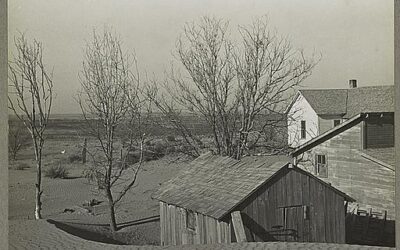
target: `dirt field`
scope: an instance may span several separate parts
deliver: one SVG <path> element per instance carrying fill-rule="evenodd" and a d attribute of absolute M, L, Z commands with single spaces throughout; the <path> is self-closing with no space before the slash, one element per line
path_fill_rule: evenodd
<path fill-rule="evenodd" d="M 65 244 L 74 243 L 77 248 L 84 249 L 86 242 L 91 250 L 95 241 L 117 245 L 131 244 L 136 245 L 158 245 L 160 235 L 158 202 L 151 199 L 151 195 L 159 186 L 163 182 L 175 176 L 188 160 L 183 156 L 166 156 L 161 159 L 147 162 L 143 165 L 136 185 L 125 197 L 117 208 L 117 222 L 121 229 L 113 235 L 108 229 L 108 215 L 104 197 L 98 194 L 95 187 L 82 177 L 83 165 L 78 162 L 72 163 L 68 161 L 71 155 L 79 153 L 79 142 L 75 139 L 71 141 L 51 138 L 45 146 L 44 161 L 45 169 L 55 164 L 64 164 L 70 172 L 67 179 L 53 179 L 43 176 L 43 220 L 37 221 L 33 219 L 34 211 L 34 199 L 35 167 L 31 150 L 28 146 L 19 153 L 16 161 L 10 161 L 9 180 L 10 249 L 61 249 L 60 242 L 65 246 Z M 89 213 L 79 206 L 92 199 L 104 201 L 95 207 L 94 214 Z M 64 155 L 60 152 L 65 150 Z"/>

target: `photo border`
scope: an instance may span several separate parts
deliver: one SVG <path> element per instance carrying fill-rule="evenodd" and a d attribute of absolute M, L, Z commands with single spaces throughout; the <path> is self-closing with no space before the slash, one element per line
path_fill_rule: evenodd
<path fill-rule="evenodd" d="M 8 21 L 7 0 L 0 0 L 0 132 L 1 136 L 0 145 L 0 200 L 0 249 L 8 249 L 8 135 L 8 109 L 7 100 L 8 86 L 7 82 L 8 46 Z M 395 113 L 400 114 L 400 30 L 399 26 L 400 18 L 400 0 L 394 0 L 394 72 L 395 94 Z M 395 148 L 400 149 L 400 115 L 395 116 Z M 400 247 L 400 209 L 396 209 L 396 245 Z M 396 171 L 396 207 L 400 207 L 400 180 L 400 171 Z M 396 149 L 396 166 L 399 167 L 400 161 L 400 151 Z"/>

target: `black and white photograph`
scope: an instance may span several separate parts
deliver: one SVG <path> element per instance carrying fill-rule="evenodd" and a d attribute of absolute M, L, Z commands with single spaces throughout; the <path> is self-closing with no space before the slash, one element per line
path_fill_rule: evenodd
<path fill-rule="evenodd" d="M 279 249 L 394 249 L 396 244 L 395 149 L 395 50 L 394 1 L 386 0 L 185 0 L 80 0 L 8 0 L 7 5 L 7 51 L 4 104 L 6 128 L 3 141 L 6 145 L 4 173 L 8 176 L 8 249 Z"/>

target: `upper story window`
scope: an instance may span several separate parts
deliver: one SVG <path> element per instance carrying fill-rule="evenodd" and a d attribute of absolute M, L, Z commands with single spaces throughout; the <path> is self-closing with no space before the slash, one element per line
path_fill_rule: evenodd
<path fill-rule="evenodd" d="M 307 121 L 303 120 L 301 122 L 301 139 L 305 139 L 306 137 L 306 122 Z"/>
<path fill-rule="evenodd" d="M 382 114 L 369 114 L 364 122 L 363 133 L 363 148 L 375 148 L 394 147 L 395 138 L 394 131 L 394 113 L 384 113 Z"/>
<path fill-rule="evenodd" d="M 334 127 L 338 126 L 341 122 L 339 119 L 335 119 L 333 123 L 334 123 Z"/>
<path fill-rule="evenodd" d="M 316 154 L 315 157 L 315 175 L 319 176 L 320 177 L 324 178 L 328 177 L 328 169 L 326 155 L 322 154 Z"/>

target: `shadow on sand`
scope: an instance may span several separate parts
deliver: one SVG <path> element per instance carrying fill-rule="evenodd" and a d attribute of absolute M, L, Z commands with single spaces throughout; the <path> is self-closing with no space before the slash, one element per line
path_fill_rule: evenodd
<path fill-rule="evenodd" d="M 87 230 L 73 226 L 69 224 L 48 219 L 47 222 L 48 222 L 54 225 L 58 228 L 64 231 L 73 235 L 84 239 L 87 240 L 104 243 L 121 245 L 125 245 L 125 243 L 116 240 L 111 238 L 107 237 L 103 234 Z"/>
<path fill-rule="evenodd" d="M 64 231 L 73 235 L 87 240 L 104 243 L 122 245 L 126 245 L 127 243 L 122 241 L 116 240 L 111 233 L 108 228 L 108 224 L 97 224 L 70 222 L 61 222 L 50 219 L 46 221 L 54 225 L 58 228 Z M 122 223 L 118 224 L 118 230 L 128 227 L 133 226 L 149 223 L 155 222 L 160 220 L 160 215 L 155 215 L 157 216 L 152 216 L 140 219 Z M 98 227 L 102 229 L 98 231 L 86 229 L 81 227 L 86 227 L 88 226 L 92 226 Z M 118 231 L 117 230 L 116 234 L 124 232 Z"/>

